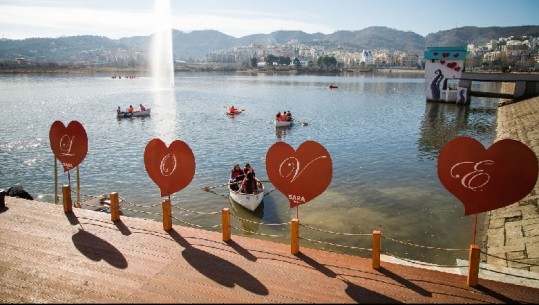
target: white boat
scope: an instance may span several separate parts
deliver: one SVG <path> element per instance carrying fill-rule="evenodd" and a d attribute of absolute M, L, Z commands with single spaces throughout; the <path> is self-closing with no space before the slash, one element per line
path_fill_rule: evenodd
<path fill-rule="evenodd" d="M 264 196 L 264 185 L 259 179 L 255 178 L 257 183 L 257 191 L 251 194 L 241 193 L 243 192 L 233 190 L 231 187 L 234 184 L 228 184 L 230 194 L 230 198 L 242 206 L 250 210 L 251 211 L 255 211 L 262 201 Z"/>
<path fill-rule="evenodd" d="M 123 111 L 117 112 L 117 117 L 120 118 L 126 118 L 137 117 L 150 116 L 151 112 L 151 108 L 146 108 L 146 110 L 142 111 L 135 111 L 131 113 L 129 112 L 125 112 Z"/>
<path fill-rule="evenodd" d="M 293 124 L 293 120 L 287 121 L 274 120 L 275 126 L 278 127 L 291 126 Z"/>

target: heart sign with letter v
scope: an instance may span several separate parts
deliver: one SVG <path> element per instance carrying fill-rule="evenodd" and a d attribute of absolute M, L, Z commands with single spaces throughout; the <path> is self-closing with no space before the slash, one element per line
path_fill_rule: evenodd
<path fill-rule="evenodd" d="M 287 197 L 290 203 L 290 208 L 306 203 L 324 192 L 329 185 L 332 179 L 332 161 L 328 152 L 323 146 L 316 142 L 312 141 L 303 142 L 296 151 L 289 145 L 283 142 L 277 142 L 269 148 L 266 157 L 266 169 L 268 177 L 274 186 Z"/>
<path fill-rule="evenodd" d="M 84 160 L 88 150 L 88 138 L 85 130 L 81 123 L 77 121 L 71 121 L 67 127 L 60 121 L 55 121 L 51 126 L 49 134 L 49 137 L 51 148 L 56 158 L 60 161 L 64 168 L 64 172 L 76 167 Z"/>
<path fill-rule="evenodd" d="M 535 154 L 529 147 L 518 141 L 510 139 L 504 139 L 496 142 L 487 149 L 478 141 L 470 137 L 462 136 L 452 140 L 445 145 L 440 152 L 438 159 L 438 175 L 439 179 L 446 189 L 460 200 L 465 208 L 465 215 L 475 214 L 500 208 L 516 202 L 528 195 L 535 186 L 538 176 L 538 160 Z"/>
<path fill-rule="evenodd" d="M 144 161 L 146 170 L 151 179 L 157 184 L 160 189 L 162 197 L 170 195 L 186 187 L 191 182 L 195 172 L 195 159 L 192 150 L 185 142 L 178 140 L 173 141 L 168 148 L 164 142 L 159 139 L 153 139 L 147 145 L 144 152 Z"/>

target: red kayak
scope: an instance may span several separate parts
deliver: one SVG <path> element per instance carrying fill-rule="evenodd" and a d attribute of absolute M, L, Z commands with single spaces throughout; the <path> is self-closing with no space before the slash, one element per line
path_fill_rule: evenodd
<path fill-rule="evenodd" d="M 236 110 L 236 111 L 232 113 L 233 112 L 228 112 L 225 114 L 232 116 L 239 114 L 243 112 L 242 110 Z"/>

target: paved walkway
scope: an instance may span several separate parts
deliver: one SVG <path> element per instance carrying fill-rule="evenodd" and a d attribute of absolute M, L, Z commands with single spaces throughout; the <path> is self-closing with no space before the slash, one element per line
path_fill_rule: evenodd
<path fill-rule="evenodd" d="M 529 271 L 539 274 L 539 183 L 537 183 L 533 191 L 521 201 L 505 207 L 488 212 L 486 218 L 482 246 L 482 260 L 491 265 L 507 267 Z M 509 104 L 498 108 L 497 117 L 497 140 L 509 138 L 520 141 L 530 147 L 539 157 L 539 97 Z"/>
<path fill-rule="evenodd" d="M 138 218 L 122 217 L 120 221 L 112 222 L 109 214 L 76 208 L 72 213 L 63 213 L 63 206 L 11 197 L 6 197 L 7 208 L 0 211 L 0 303 L 539 303 L 539 289 L 500 282 L 480 278 L 478 287 L 467 287 L 465 276 L 395 264 L 383 261 L 380 269 L 372 269 L 369 259 L 305 248 L 297 255 L 291 255 L 289 245 L 236 236 L 229 242 L 223 242 L 220 233 L 178 226 L 167 232 L 160 222 Z"/>

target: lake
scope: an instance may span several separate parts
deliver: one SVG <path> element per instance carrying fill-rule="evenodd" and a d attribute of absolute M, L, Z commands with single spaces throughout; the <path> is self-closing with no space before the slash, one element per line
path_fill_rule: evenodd
<path fill-rule="evenodd" d="M 210 230 L 220 231 L 220 209 L 227 207 L 242 218 L 232 233 L 289 244 L 289 227 L 286 223 L 298 215 L 301 225 L 302 246 L 367 257 L 371 253 L 354 248 L 371 248 L 371 238 L 346 235 L 371 233 L 379 228 L 384 236 L 414 244 L 453 249 L 468 249 L 474 234 L 474 216 L 464 216 L 464 206 L 442 186 L 437 177 L 436 164 L 439 150 L 450 140 L 461 135 L 472 136 L 488 148 L 495 138 L 497 99 L 473 98 L 469 106 L 426 102 L 424 74 L 402 72 L 353 74 L 336 76 L 186 72 L 176 73 L 173 88 L 155 89 L 150 77 L 112 79 L 109 74 L 0 75 L 0 105 L 3 115 L 0 130 L 0 189 L 20 184 L 37 200 L 54 203 L 54 157 L 49 142 L 49 132 L 52 122 L 59 120 L 66 124 L 75 120 L 83 124 L 88 136 L 88 154 L 79 167 L 80 194 L 96 196 L 116 191 L 129 205 L 122 205 L 123 215 L 161 220 L 160 191 L 144 169 L 144 148 L 151 139 L 158 138 L 168 144 L 177 139 L 183 141 L 192 149 L 196 162 L 195 176 L 187 187 L 172 195 L 174 224 L 198 226 Z M 333 179 L 325 192 L 306 204 L 290 210 L 288 199 L 267 181 L 263 205 L 254 213 L 247 213 L 229 201 L 227 188 L 218 186 L 227 182 L 232 165 L 250 163 L 261 180 L 268 180 L 265 168 L 266 151 L 277 141 L 283 141 L 295 148 L 307 140 L 317 141 L 329 151 L 333 166 Z M 430 250 L 408 246 L 382 239 L 382 250 L 400 257 L 439 264 L 455 264 L 456 259 L 467 259 L 467 252 Z M 116 108 L 132 105 L 137 109 L 140 102 L 153 110 L 150 118 L 116 119 Z M 272 124 L 275 113 L 289 110 L 297 120 L 306 123 L 278 129 Z M 75 170 L 65 173 L 58 168 L 59 185 L 68 184 L 75 190 Z M 224 114 L 229 105 L 246 110 L 232 118 Z M 339 89 L 328 89 L 329 84 L 337 84 Z M 211 192 L 203 191 L 203 187 L 212 187 Z"/>

